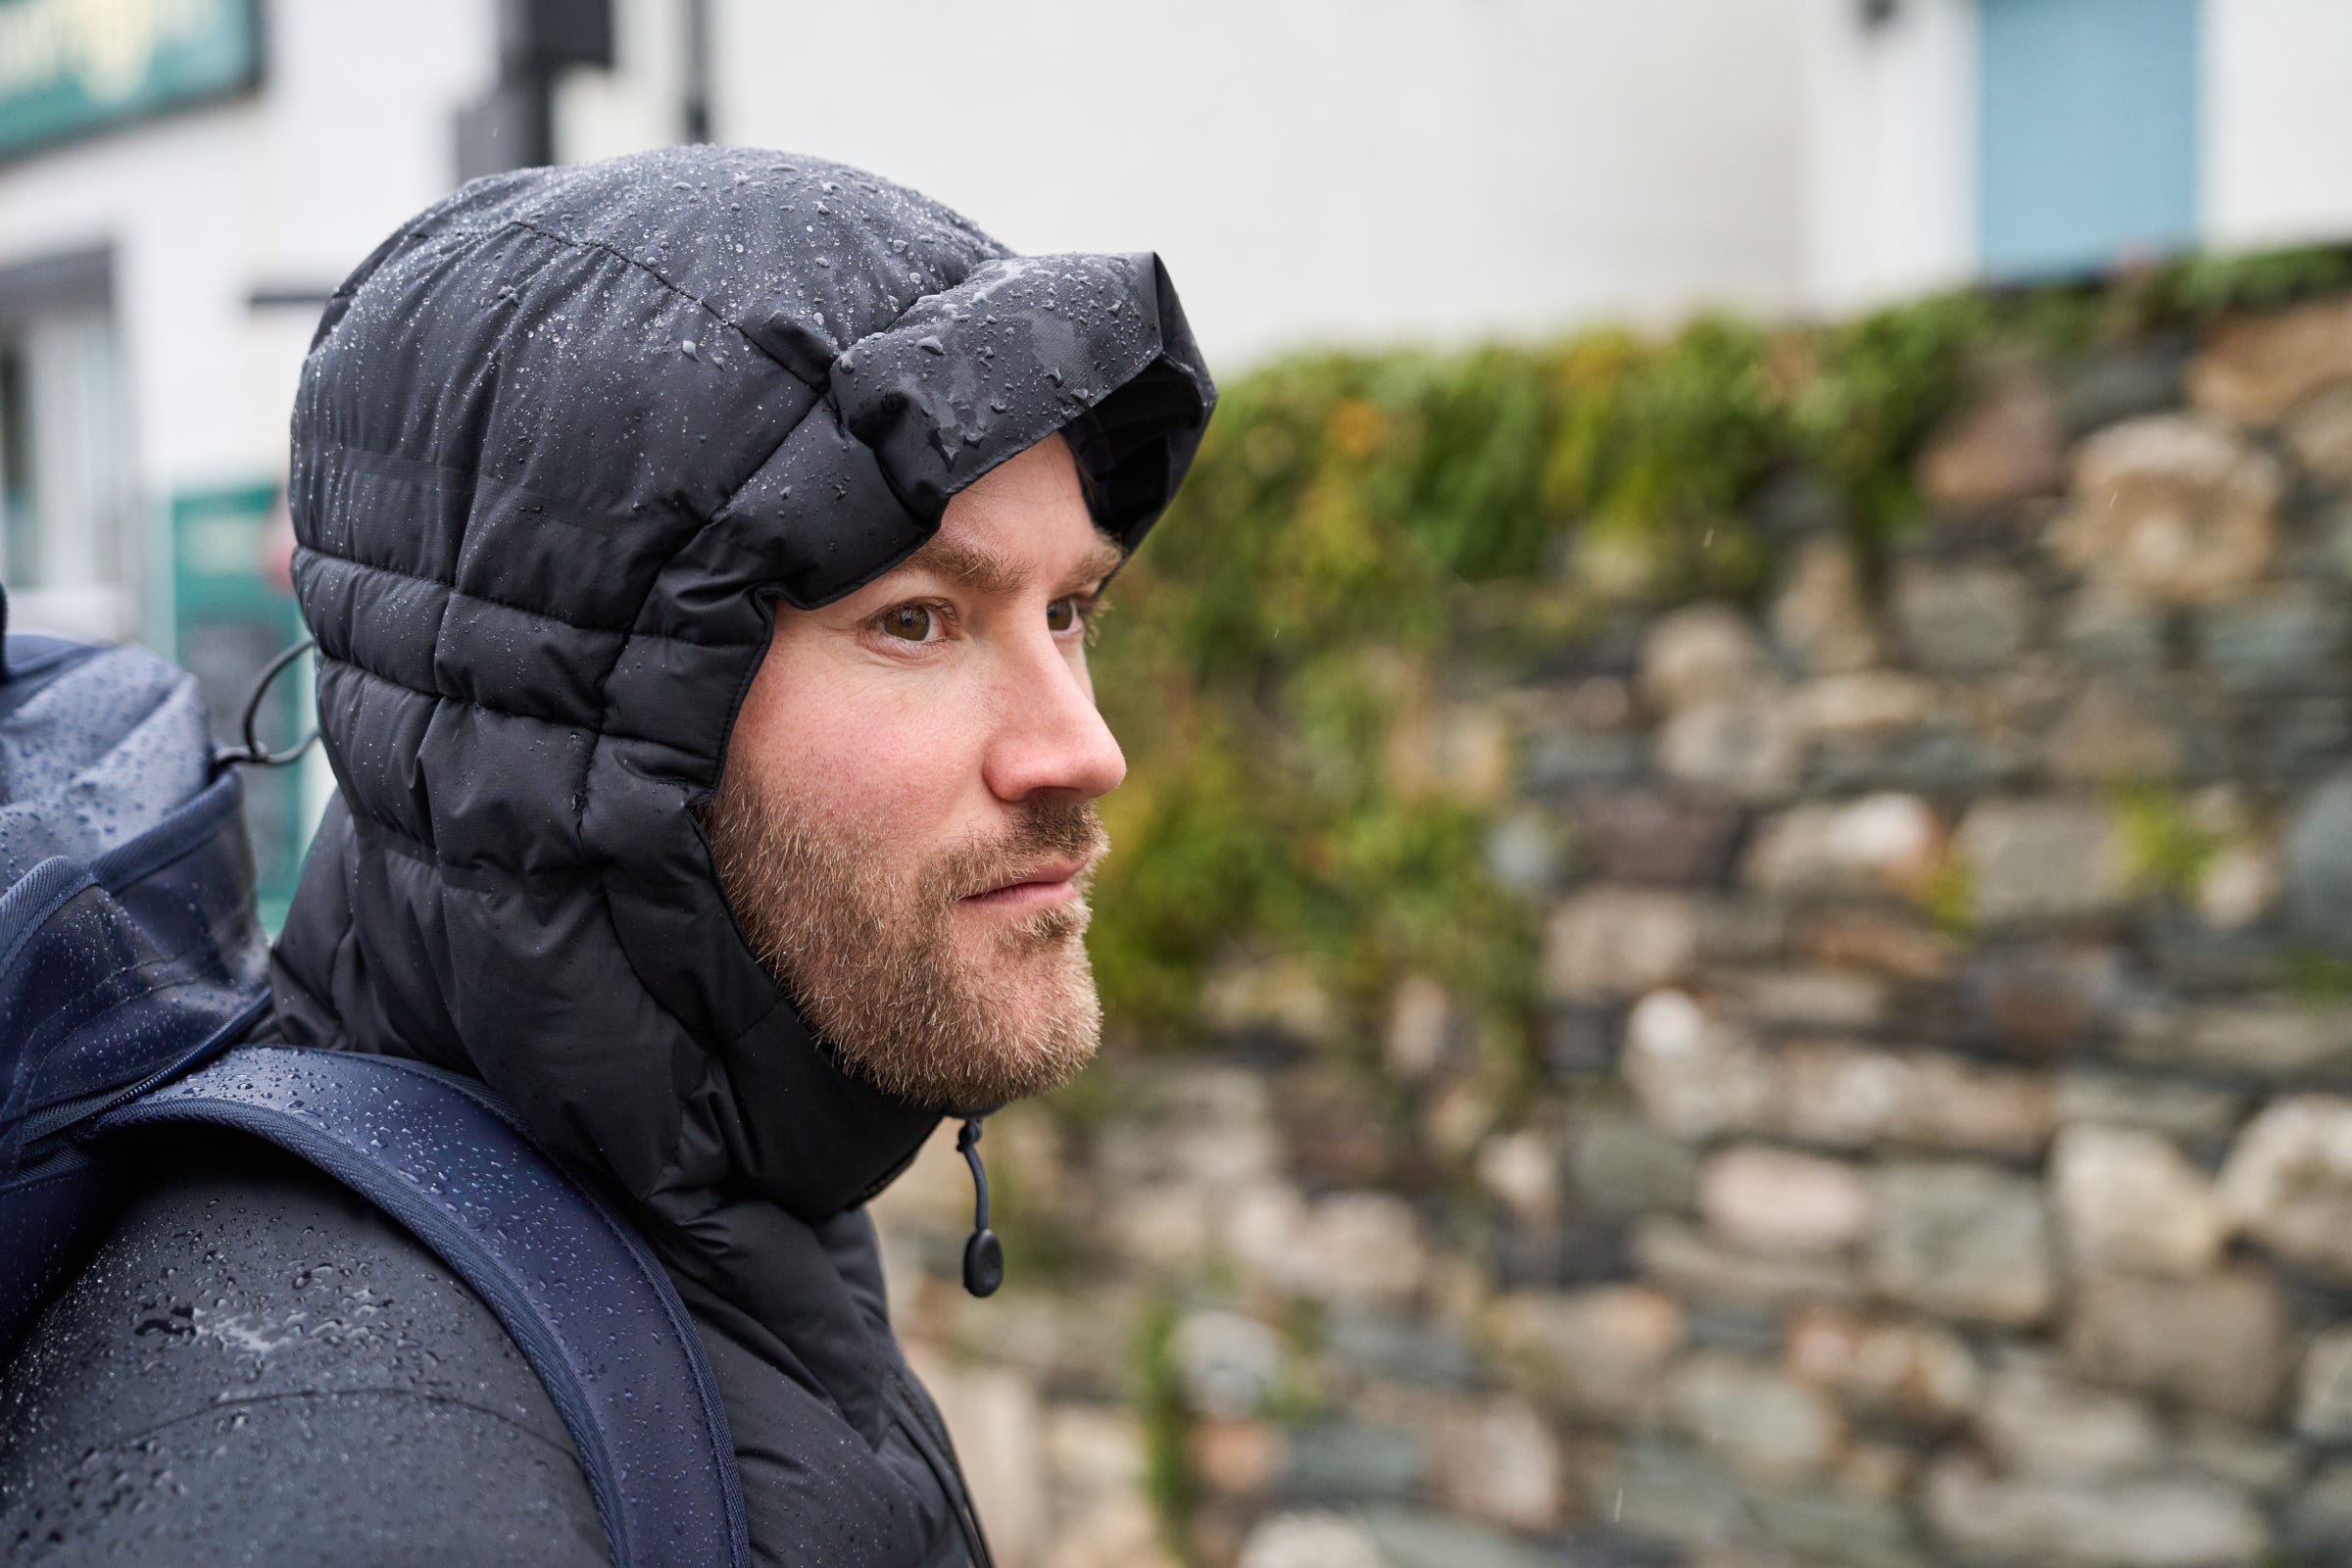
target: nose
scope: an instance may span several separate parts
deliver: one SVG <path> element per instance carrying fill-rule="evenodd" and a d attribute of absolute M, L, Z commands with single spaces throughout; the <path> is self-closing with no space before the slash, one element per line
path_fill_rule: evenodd
<path fill-rule="evenodd" d="M 982 770 L 989 792 L 1004 802 L 1020 802 L 1042 793 L 1088 801 L 1116 788 L 1126 773 L 1123 754 L 1096 705 L 1082 660 L 1075 660 L 1048 637 L 1008 658 L 994 706 L 997 721 Z"/>

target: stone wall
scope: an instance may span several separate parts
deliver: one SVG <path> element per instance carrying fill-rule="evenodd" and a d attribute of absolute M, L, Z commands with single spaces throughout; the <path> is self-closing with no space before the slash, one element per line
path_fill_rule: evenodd
<path fill-rule="evenodd" d="M 1309 980 L 1275 956 L 1235 962 L 1210 999 L 1228 1034 L 1190 1055 L 1115 1055 L 1060 1105 L 1013 1108 L 989 1124 L 1014 1283 L 985 1303 L 953 1284 L 970 1192 L 944 1140 L 882 1205 L 897 1308 L 954 1424 L 1007 1568 L 1194 1561 L 1257 1568 L 2047 1564 L 2093 1568 L 2352 1562 L 2352 303 L 2333 302 L 2091 358 L 2060 373 L 2002 365 L 1920 466 L 1933 516 L 1866 582 L 1819 506 L 1783 506 L 1781 581 L 1758 607 L 1705 604 L 1605 629 L 1502 690 L 1466 676 L 1427 765 L 1494 797 L 1494 869 L 1548 908 L 1543 1061 L 1515 1072 L 1426 979 L 1400 975 L 1385 1040 L 1344 1040 Z"/>

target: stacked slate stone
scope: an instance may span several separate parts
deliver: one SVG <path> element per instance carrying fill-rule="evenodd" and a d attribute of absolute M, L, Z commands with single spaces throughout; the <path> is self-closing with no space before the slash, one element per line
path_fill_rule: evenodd
<path fill-rule="evenodd" d="M 1429 979 L 1400 976 L 1377 1080 L 1303 1047 L 1340 1027 L 1308 974 L 1278 962 L 1232 969 L 1209 1000 L 1239 1045 L 1219 1058 L 1105 1066 L 1104 1118 L 1083 1128 L 1018 1107 L 990 1132 L 1012 1202 L 1073 1258 L 1059 1288 L 966 1303 L 952 1289 L 967 1196 L 949 1148 L 932 1150 L 884 1216 L 906 1325 L 930 1357 L 1005 1561 L 1068 1568 L 1175 1560 L 1151 1497 L 1192 1560 L 1255 1568 L 1621 1564 L 2159 1568 L 2352 1562 L 2352 299 L 2097 355 L 2063 371 L 1999 364 L 1919 468 L 1933 515 L 1865 580 L 1826 506 L 1788 505 L 1780 580 L 1759 607 L 1690 606 L 1565 651 L 1546 678 L 1444 712 L 1419 760 L 1495 806 L 1494 871 L 1547 900 L 1545 1075 L 1532 1102 L 1505 1102 L 1458 1007 Z"/>

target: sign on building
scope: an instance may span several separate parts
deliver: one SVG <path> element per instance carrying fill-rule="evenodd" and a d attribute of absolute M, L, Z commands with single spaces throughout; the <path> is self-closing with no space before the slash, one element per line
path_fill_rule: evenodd
<path fill-rule="evenodd" d="M 259 83 L 261 65 L 257 0 L 0 0 L 0 158 L 104 129 L 173 108 L 250 90 Z"/>

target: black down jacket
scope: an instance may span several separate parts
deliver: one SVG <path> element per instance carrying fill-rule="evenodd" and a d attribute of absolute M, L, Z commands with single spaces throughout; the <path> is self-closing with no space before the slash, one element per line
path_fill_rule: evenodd
<path fill-rule="evenodd" d="M 754 958 L 728 910 L 691 808 L 710 792 L 777 605 L 817 606 L 888 569 L 926 538 L 960 486 L 1058 428 L 1090 468 L 1098 523 L 1131 548 L 1164 507 L 1189 462 L 1215 396 L 1165 272 L 1152 255 L 1016 257 L 950 210 L 862 172 L 767 151 L 694 148 L 479 180 L 403 227 L 337 291 L 307 361 L 293 425 L 294 585 L 320 651 L 318 709 L 338 786 L 275 954 L 276 1032 L 296 1045 L 406 1054 L 487 1081 L 553 1146 L 607 1181 L 665 1260 L 711 1354 L 736 1446 L 756 1554 L 789 1564 L 955 1564 L 977 1552 L 953 1456 L 889 1330 L 865 1201 L 906 1165 L 940 1116 L 848 1077 Z M 161 1184 L 39 1329 L 13 1381 L 19 1533 L 1 1550 L 145 1541 L 148 1560 L 247 1561 L 252 1541 L 283 1542 L 286 1560 L 581 1561 L 603 1544 L 561 1429 L 493 1320 L 409 1241 L 278 1158 L 216 1154 L 205 1182 Z M 25 1470 L 41 1452 L 72 1472 L 27 1513 Z M 230 1422 L 210 1405 L 235 1380 L 273 1391 Z M 195 1291 L 197 1334 L 158 1304 Z M 175 1335 L 204 1353 L 158 1357 Z"/>

